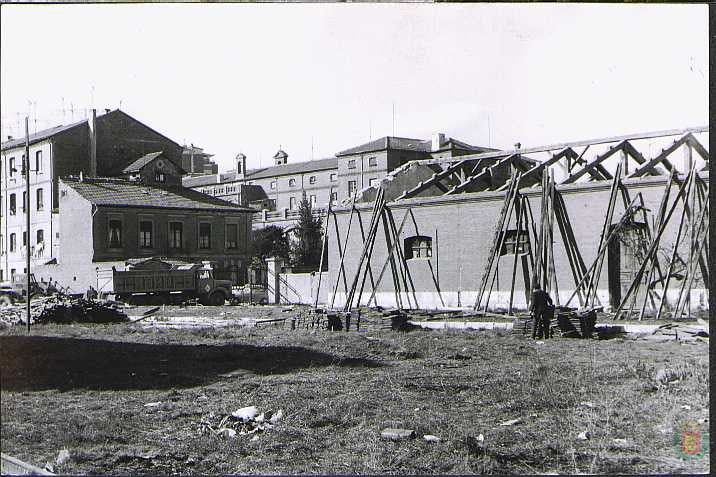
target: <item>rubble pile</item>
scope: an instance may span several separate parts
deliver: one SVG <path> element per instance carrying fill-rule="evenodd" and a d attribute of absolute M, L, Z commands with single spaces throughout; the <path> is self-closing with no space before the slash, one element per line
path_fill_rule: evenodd
<path fill-rule="evenodd" d="M 591 338 L 595 327 L 597 316 L 596 309 L 592 309 L 581 311 L 564 311 L 560 310 L 556 314 L 557 325 L 562 337 Z"/>
<path fill-rule="evenodd" d="M 234 438 L 238 435 L 248 435 L 267 430 L 278 424 L 283 417 L 283 411 L 279 410 L 273 414 L 271 411 L 259 413 L 255 406 L 251 406 L 242 408 L 222 417 L 213 413 L 201 419 L 199 433 L 202 434 L 213 434 L 230 438 Z M 270 414 L 269 418 L 265 417 Z"/>
<path fill-rule="evenodd" d="M 36 297 L 31 300 L 31 324 L 42 324 L 55 323 L 59 324 L 76 323 L 116 323 L 130 321 L 127 316 L 115 302 L 95 300 L 89 300 L 81 298 L 71 298 L 54 295 L 46 297 Z M 20 303 L 0 308 L 0 322 L 9 326 L 26 324 L 26 304 Z"/>

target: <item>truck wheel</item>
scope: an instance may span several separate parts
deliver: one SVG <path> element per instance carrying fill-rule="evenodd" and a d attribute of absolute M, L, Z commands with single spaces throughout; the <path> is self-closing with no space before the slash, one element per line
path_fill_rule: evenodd
<path fill-rule="evenodd" d="M 209 300 L 210 305 L 215 306 L 220 306 L 224 305 L 225 301 L 225 297 L 223 293 L 219 292 L 215 292 L 210 295 Z"/>

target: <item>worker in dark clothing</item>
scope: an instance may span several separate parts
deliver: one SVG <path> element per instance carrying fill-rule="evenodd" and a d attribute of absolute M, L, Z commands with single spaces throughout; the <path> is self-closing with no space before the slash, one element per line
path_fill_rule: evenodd
<path fill-rule="evenodd" d="M 534 286 L 532 295 L 530 312 L 532 312 L 533 320 L 533 331 L 532 335 L 533 339 L 538 338 L 549 338 L 550 332 L 550 326 L 551 316 L 554 312 L 554 309 L 551 298 L 548 293 L 547 293 L 538 286 Z"/>

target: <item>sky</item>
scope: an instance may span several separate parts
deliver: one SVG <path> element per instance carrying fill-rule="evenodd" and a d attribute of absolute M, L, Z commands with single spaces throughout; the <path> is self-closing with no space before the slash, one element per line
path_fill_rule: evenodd
<path fill-rule="evenodd" d="M 704 5 L 673 5 L 321 4 L 317 5 L 233 4 L 2 5 L 0 17 L 0 97 L 3 139 L 24 134 L 23 117 L 29 114 L 32 131 L 83 118 L 87 109 L 121 109 L 179 143 L 192 143 L 215 155 L 221 171 L 231 168 L 238 152 L 248 155 L 248 167 L 268 167 L 276 150 L 285 149 L 291 162 L 329 157 L 342 150 L 387 135 L 428 139 L 437 131 L 475 145 L 509 148 L 518 141 L 525 147 L 639 132 L 708 125 L 708 7 Z"/>

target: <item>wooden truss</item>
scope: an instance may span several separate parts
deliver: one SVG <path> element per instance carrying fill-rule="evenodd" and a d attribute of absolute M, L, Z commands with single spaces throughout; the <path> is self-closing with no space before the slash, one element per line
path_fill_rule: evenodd
<path fill-rule="evenodd" d="M 613 180 L 612 174 L 604 167 L 604 163 L 619 152 L 624 176 L 630 178 L 663 174 L 656 166 L 662 165 L 668 173 L 674 168 L 668 157 L 682 146 L 688 146 L 689 156 L 693 150 L 706 161 L 710 161 L 708 152 L 693 134 L 699 132 L 705 132 L 708 128 L 692 128 L 683 130 L 675 130 L 599 139 L 532 148 L 521 150 L 491 152 L 458 157 L 450 161 L 443 159 L 412 161 L 415 163 L 433 166 L 444 165 L 444 169 L 434 173 L 428 180 L 421 181 L 398 196 L 396 200 L 413 198 L 434 186 L 444 195 L 468 192 L 493 191 L 507 191 L 509 177 L 515 172 L 521 172 L 523 187 L 540 185 L 543 170 L 561 163 L 569 175 L 558 184 L 569 184 L 574 183 L 585 177 L 592 181 Z M 647 159 L 630 141 L 671 136 L 678 134 L 682 136 L 652 159 Z M 584 159 L 585 154 L 592 145 L 615 143 L 607 151 L 596 156 L 590 162 Z M 539 152 L 552 152 L 551 158 L 543 161 L 537 161 L 527 155 Z M 584 148 L 579 155 L 574 148 L 583 146 Z M 630 171 L 631 160 L 634 164 Z"/>

